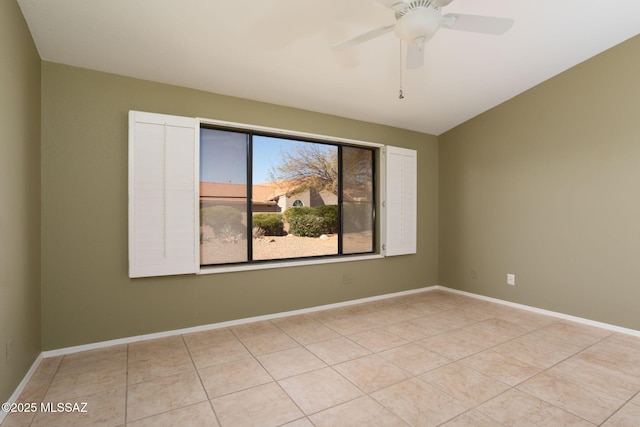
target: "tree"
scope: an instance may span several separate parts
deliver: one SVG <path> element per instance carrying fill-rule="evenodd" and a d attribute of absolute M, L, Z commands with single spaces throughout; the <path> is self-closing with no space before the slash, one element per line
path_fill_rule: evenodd
<path fill-rule="evenodd" d="M 337 147 L 315 143 L 297 142 L 291 144 L 288 150 L 280 150 L 281 163 L 271 168 L 270 173 L 270 179 L 274 181 L 289 181 L 293 185 L 289 192 L 293 194 L 310 189 L 318 191 L 327 190 L 335 194 L 338 186 L 338 156 Z"/>
<path fill-rule="evenodd" d="M 364 149 L 356 147 L 343 147 L 342 159 L 343 165 L 343 172 L 342 176 L 343 182 L 343 187 L 347 192 L 360 193 L 360 197 L 371 197 L 373 189 L 373 172 L 372 167 L 374 158 L 371 150 Z"/>

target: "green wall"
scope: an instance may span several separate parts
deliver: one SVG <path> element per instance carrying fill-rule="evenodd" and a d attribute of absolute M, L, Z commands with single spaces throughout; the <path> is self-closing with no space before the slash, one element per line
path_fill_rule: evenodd
<path fill-rule="evenodd" d="M 437 137 L 429 135 L 326 115 L 223 96 L 52 63 L 43 62 L 42 69 L 42 255 L 42 306 L 43 350 L 53 349 L 298 309 L 438 284 L 438 195 Z M 130 109 L 168 114 L 226 120 L 328 135 L 394 145 L 418 150 L 419 186 L 418 202 L 419 216 L 418 254 L 376 260 L 209 275 L 130 279 L 127 275 L 127 114 Z M 345 286 L 342 279 L 347 272 L 352 275 L 353 283 Z"/>
<path fill-rule="evenodd" d="M 0 368 L 0 402 L 5 402 L 12 394 L 40 352 L 40 116 L 40 59 L 16 1 L 0 1 L 0 116 L 2 120 L 0 127 Z M 7 356 L 7 344 L 10 348 Z"/>
<path fill-rule="evenodd" d="M 640 330 L 639 300 L 640 296 L 640 35 L 563 73 L 444 134 L 439 137 L 440 192 L 439 283 L 444 286 Z M 516 287 L 506 286 L 506 273 L 516 273 Z"/>
<path fill-rule="evenodd" d="M 0 359 L 5 359 L 7 342 L 12 342 L 11 360 L 0 360 L 0 401 L 9 397 L 41 351 L 309 307 L 437 284 L 640 330 L 637 302 L 640 298 L 638 259 L 640 252 L 640 122 L 637 118 L 640 107 L 640 37 L 635 38 L 572 69 L 438 137 L 388 127 L 40 61 L 16 1 L 0 2 L 0 111 L 4 119 L 0 131 L 0 309 Z M 129 109 L 233 121 L 389 144 L 419 150 L 418 254 L 387 259 L 199 276 L 179 276 L 130 280 L 127 276 L 127 113 Z M 505 273 L 516 273 L 516 287 L 506 286 Z M 351 273 L 353 284 L 342 285 L 343 273 Z"/>

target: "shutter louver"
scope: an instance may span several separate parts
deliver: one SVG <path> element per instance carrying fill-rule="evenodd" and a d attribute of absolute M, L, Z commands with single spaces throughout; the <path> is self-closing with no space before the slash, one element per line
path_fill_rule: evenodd
<path fill-rule="evenodd" d="M 385 256 L 390 256 L 416 253 L 417 229 L 417 152 L 413 150 L 388 146 L 386 150 L 386 246 Z"/>
<path fill-rule="evenodd" d="M 199 268 L 199 228 L 197 159 L 198 155 L 198 124 L 197 119 L 131 111 L 129 115 L 129 277 L 141 277 L 196 273 Z"/>

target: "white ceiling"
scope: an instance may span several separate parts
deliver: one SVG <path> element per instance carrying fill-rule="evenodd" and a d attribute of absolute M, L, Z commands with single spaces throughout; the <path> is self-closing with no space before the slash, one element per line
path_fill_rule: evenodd
<path fill-rule="evenodd" d="M 332 51 L 331 44 L 394 21 L 393 11 L 368 0 L 18 0 L 42 59 L 92 69 L 393 126 L 438 135 L 561 72 L 615 45 L 640 33 L 640 0 L 454 0 L 443 12 L 509 17 L 515 20 L 513 28 L 502 37 L 441 29 L 426 46 L 425 65 L 419 70 L 403 70 L 404 99 L 399 100 L 400 72 L 400 41 L 393 32 L 343 52 Z"/>

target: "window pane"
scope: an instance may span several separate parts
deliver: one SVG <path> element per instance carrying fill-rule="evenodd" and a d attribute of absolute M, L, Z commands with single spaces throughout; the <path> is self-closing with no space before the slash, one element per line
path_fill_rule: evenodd
<path fill-rule="evenodd" d="M 342 206 L 343 228 L 343 253 L 347 254 L 373 252 L 374 248 L 373 230 L 374 224 L 373 151 L 369 149 L 343 146 L 342 175 L 343 183 L 342 192 L 343 202 Z"/>
<path fill-rule="evenodd" d="M 200 202 L 201 224 L 201 265 L 248 262 L 247 216 L 247 134 L 203 128 L 201 132 L 200 157 Z"/>
<path fill-rule="evenodd" d="M 253 138 L 253 184 L 252 189 L 253 231 L 253 260 L 264 260 L 294 258 L 327 255 L 334 255 L 338 253 L 337 224 L 337 146 L 331 145 L 259 136 Z"/>

